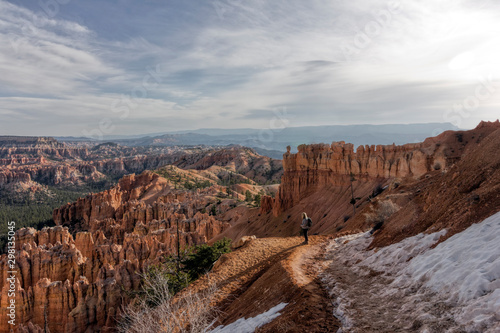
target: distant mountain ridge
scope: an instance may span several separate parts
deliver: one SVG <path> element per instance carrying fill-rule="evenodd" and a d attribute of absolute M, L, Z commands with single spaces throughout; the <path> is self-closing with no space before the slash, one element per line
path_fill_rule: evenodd
<path fill-rule="evenodd" d="M 150 134 L 124 137 L 116 136 L 108 137 L 104 140 L 131 146 L 162 146 L 197 145 L 201 144 L 208 145 L 240 145 L 259 149 L 260 153 L 275 158 L 281 158 L 281 154 L 286 151 L 286 146 L 291 146 L 293 153 L 298 145 L 323 142 L 344 141 L 353 143 L 356 147 L 360 145 L 384 145 L 394 143 L 398 145 L 423 141 L 428 137 L 435 136 L 447 130 L 459 130 L 456 126 L 449 123 L 428 123 L 424 124 L 397 124 L 375 125 L 336 125 L 289 127 L 281 129 L 253 129 L 249 128 L 235 129 L 202 129 Z M 73 139 L 66 137 L 59 137 L 60 141 L 70 141 Z M 76 140 L 82 138 L 72 138 Z"/>

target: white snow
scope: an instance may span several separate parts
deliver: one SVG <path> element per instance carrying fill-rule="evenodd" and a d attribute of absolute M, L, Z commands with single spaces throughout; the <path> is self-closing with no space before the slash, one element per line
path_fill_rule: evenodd
<path fill-rule="evenodd" d="M 493 325 L 496 333 L 500 331 L 500 212 L 477 224 L 473 225 L 466 230 L 449 238 L 449 239 L 423 254 L 413 259 L 398 279 L 394 281 L 394 285 L 405 286 L 408 282 L 409 277 L 413 281 L 421 282 L 423 287 L 445 296 L 448 303 L 457 305 L 456 321 L 475 329 L 484 329 Z"/>
<path fill-rule="evenodd" d="M 234 322 L 226 326 L 220 326 L 209 332 L 212 333 L 252 333 L 258 328 L 273 321 L 275 319 L 281 315 L 279 311 L 283 310 L 289 303 L 282 303 L 255 317 L 246 319 L 245 318 L 241 318 Z"/>
<path fill-rule="evenodd" d="M 414 258 L 428 250 L 433 245 L 438 241 L 441 236 L 446 234 L 447 230 L 443 230 L 432 234 L 419 234 L 415 236 L 407 238 L 398 243 L 392 245 L 381 249 L 377 252 L 371 251 L 372 254 L 363 261 L 363 265 L 370 267 L 378 271 L 394 274 L 401 270 L 401 268 L 407 265 L 408 261 Z"/>
<path fill-rule="evenodd" d="M 347 238 L 337 239 L 331 243 L 326 259 L 332 259 L 336 266 L 331 269 L 338 269 L 339 263 L 347 267 L 360 276 L 368 277 L 371 271 L 385 272 L 374 280 L 378 291 L 365 297 L 379 297 L 381 303 L 397 299 L 402 300 L 401 312 L 424 323 L 421 332 L 427 330 L 426 323 L 443 321 L 450 319 L 455 327 L 471 332 L 500 332 L 500 212 L 452 237 L 430 249 L 447 230 L 431 234 L 420 234 L 376 251 L 364 251 L 371 241 L 369 234 L 361 234 L 350 236 L 349 242 L 345 244 Z M 330 286 L 331 294 L 335 296 L 336 314 L 346 330 L 355 325 L 356 310 L 352 309 L 355 305 L 351 304 L 354 300 L 349 299 L 347 290 L 349 286 L 338 281 L 328 281 L 328 276 L 322 276 L 325 283 Z"/>

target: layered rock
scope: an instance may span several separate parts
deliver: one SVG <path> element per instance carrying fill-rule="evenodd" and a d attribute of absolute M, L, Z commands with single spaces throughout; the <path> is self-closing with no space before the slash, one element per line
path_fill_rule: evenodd
<path fill-rule="evenodd" d="M 449 133 L 439 138 L 443 142 L 452 142 L 456 140 L 466 148 L 458 161 L 445 172 L 435 172 L 422 177 L 419 181 L 403 184 L 396 189 L 387 192 L 383 199 L 388 198 L 402 208 L 384 223 L 383 228 L 376 233 L 372 246 L 384 246 L 398 242 L 405 238 L 424 232 L 431 233 L 447 228 L 447 233 L 441 240 L 445 239 L 464 230 L 474 223 L 479 222 L 500 211 L 500 143 L 500 122 L 482 122 L 476 129 L 465 132 Z"/>
<path fill-rule="evenodd" d="M 126 158 L 119 158 L 108 160 L 91 161 L 91 165 L 95 166 L 98 171 L 106 174 L 115 175 L 121 175 L 131 173 L 140 173 L 146 170 L 154 170 L 173 163 L 179 156 L 178 152 L 175 154 L 161 154 L 137 156 Z"/>
<path fill-rule="evenodd" d="M 3 170 L 5 171 L 0 171 L 0 186 L 3 185 L 16 182 L 27 182 L 31 181 L 31 177 L 29 173 L 6 170 Z"/>
<path fill-rule="evenodd" d="M 335 142 L 330 145 L 324 144 L 300 145 L 296 154 L 290 154 L 290 146 L 283 157 L 283 167 L 285 171 L 274 208 L 274 214 L 277 215 L 296 204 L 305 196 L 326 186 L 348 187 L 351 183 L 351 177 L 356 180 L 379 179 L 389 179 L 418 178 L 427 173 L 434 170 L 446 170 L 458 160 L 463 152 L 463 146 L 458 142 L 458 138 L 453 142 L 449 142 L 438 137 L 428 139 L 424 142 L 399 146 L 394 145 L 360 146 L 355 150 L 353 145 L 345 142 Z M 443 138 L 447 134 L 442 134 Z"/>
<path fill-rule="evenodd" d="M 23 136 L 0 136 L 0 146 L 9 145 L 9 146 L 16 145 L 30 145 L 34 146 L 43 145 L 57 146 L 59 142 L 52 137 L 43 137 Z"/>
<path fill-rule="evenodd" d="M 70 143 L 61 143 L 52 138 L 22 137 L 0 137 L 0 172 L 9 172 L 14 175 L 29 174 L 32 180 L 43 185 L 57 186 L 61 187 L 70 186 L 79 186 L 103 180 L 107 176 L 113 178 L 133 173 L 141 173 L 146 170 L 155 170 L 168 165 L 176 165 L 186 169 L 207 170 L 215 176 L 233 183 L 250 179 L 260 183 L 277 182 L 282 174 L 281 162 L 259 155 L 251 149 L 243 147 L 220 148 L 204 147 L 187 148 L 183 147 L 127 147 L 112 143 L 95 144 L 90 142 Z M 25 180 L 20 176 L 4 176 L 0 178 L 1 184 L 16 183 Z"/>
<path fill-rule="evenodd" d="M 7 158 L 12 155 L 23 155 L 35 158 L 35 157 L 40 156 L 48 156 L 55 159 L 72 158 L 86 158 L 89 154 L 88 148 L 75 148 L 67 147 L 61 144 L 56 145 L 58 146 L 28 146 L 0 147 L 0 157 Z"/>
<path fill-rule="evenodd" d="M 260 183 L 273 182 L 278 182 L 283 172 L 282 162 L 268 157 L 257 154 L 253 149 L 239 146 L 229 148 L 214 150 L 196 154 L 187 154 L 179 158 L 173 165 L 186 169 L 206 170 L 204 169 L 212 170 L 216 173 L 221 171 L 226 172 L 230 170 L 233 172 L 244 176 Z M 218 167 L 223 167 L 225 170 L 216 170 Z"/>
<path fill-rule="evenodd" d="M 36 157 L 32 158 L 28 157 L 13 155 L 12 155 L 8 158 L 0 159 L 0 166 L 15 165 L 36 164 L 42 164 L 46 163 L 46 159 L 43 157 Z"/>
<path fill-rule="evenodd" d="M 216 187 L 191 192 L 171 191 L 166 180 L 149 171 L 139 175 L 130 175 L 124 178 L 111 190 L 91 195 L 55 210 L 54 217 L 58 226 L 37 231 L 31 228 L 18 230 L 16 234 L 17 306 L 17 320 L 26 332 L 41 328 L 55 332 L 112 331 L 122 305 L 130 301 L 130 292 L 139 288 L 141 279 L 140 274 L 146 266 L 157 263 L 170 254 L 176 254 L 178 241 L 181 248 L 207 242 L 228 228 L 229 224 L 218 220 L 214 217 L 202 212 L 207 205 L 213 202 L 220 189 Z M 10 331 L 5 311 L 7 302 L 7 259 L 4 254 L 0 262 L 2 277 L 0 284 L 1 293 L 0 333 Z"/>

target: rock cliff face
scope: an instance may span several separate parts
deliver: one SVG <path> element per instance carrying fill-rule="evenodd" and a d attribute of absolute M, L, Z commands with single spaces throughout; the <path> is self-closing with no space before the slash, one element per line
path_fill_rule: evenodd
<path fill-rule="evenodd" d="M 498 154 L 492 154 L 493 149 L 485 144 L 499 135 L 500 122 L 482 122 L 476 129 L 468 131 L 449 131 L 428 139 L 421 143 L 399 146 L 363 146 L 354 151 L 353 145 L 337 142 L 330 145 L 322 144 L 299 147 L 297 154 L 285 153 L 283 161 L 284 173 L 276 198 L 262 196 L 260 211 L 243 213 L 221 237 L 226 236 L 236 240 L 245 235 L 255 235 L 259 237 L 294 236 L 299 234 L 302 213 L 306 212 L 313 220 L 312 234 L 328 234 L 342 232 L 359 232 L 373 227 L 365 216 L 374 212 L 377 201 L 390 199 L 402 209 L 376 235 L 377 245 L 386 245 L 395 239 L 399 239 L 422 232 L 435 225 L 450 228 L 449 221 L 455 221 L 451 230 L 457 230 L 486 217 L 498 207 L 498 189 L 490 184 L 497 178 Z M 459 207 L 453 207 L 455 202 L 461 202 Z M 484 209 L 474 208 L 476 203 L 478 207 L 488 207 Z M 473 152 L 479 157 L 471 158 Z M 480 191 L 477 186 L 485 186 Z M 354 179 L 351 184 L 351 172 Z M 353 196 L 356 202 L 352 206 Z"/>
<path fill-rule="evenodd" d="M 22 156 L 12 155 L 8 158 L 0 159 L 0 165 L 4 166 L 9 165 L 13 165 L 34 164 L 42 164 L 46 163 L 46 159 L 42 157 L 38 157 L 32 158 Z"/>
<path fill-rule="evenodd" d="M 140 173 L 146 170 L 154 170 L 173 163 L 179 156 L 179 154 L 161 154 L 148 156 L 147 155 L 122 158 L 118 158 L 106 160 L 99 160 L 90 162 L 91 165 L 96 167 L 96 169 L 100 172 L 111 175 L 121 175 L 131 173 Z"/>
<path fill-rule="evenodd" d="M 493 142 L 499 143 L 500 122 L 482 122 L 476 129 L 468 131 L 448 131 L 419 143 L 400 146 L 361 146 L 355 152 L 352 145 L 338 142 L 329 145 L 323 144 L 300 146 L 297 154 L 285 153 L 283 161 L 284 173 L 276 198 L 262 196 L 260 212 L 254 214 L 246 213 L 223 235 L 234 239 L 254 233 L 258 237 L 291 236 L 299 234 L 302 211 L 306 212 L 313 220 L 312 233 L 358 232 L 373 227 L 367 220 L 366 215 L 371 214 L 380 200 L 390 200 L 402 209 L 376 235 L 375 245 L 387 245 L 392 241 L 422 232 L 432 227 L 461 230 L 470 224 L 485 218 L 499 207 L 498 186 L 493 184 L 498 177 L 498 154 L 494 154 Z M 461 202 L 458 207 L 454 207 L 454 202 Z M 353 196 L 356 202 L 352 206 Z M 351 173 L 354 179 L 351 183 Z"/>
<path fill-rule="evenodd" d="M 0 158 L 7 158 L 13 155 L 26 156 L 35 158 L 42 156 L 48 156 L 54 159 L 71 158 L 86 158 L 89 154 L 89 150 L 84 147 L 71 147 L 59 142 L 53 138 L 37 137 L 10 137 L 0 136 Z"/>
<path fill-rule="evenodd" d="M 500 211 L 500 145 L 500 122 L 483 122 L 474 130 L 464 132 L 446 133 L 438 138 L 442 142 L 449 144 L 458 143 L 466 148 L 459 160 L 445 172 L 434 172 L 428 174 L 417 182 L 402 184 L 398 188 L 386 193 L 383 199 L 388 198 L 402 208 L 383 224 L 383 228 L 375 234 L 373 246 L 385 246 L 422 232 L 435 232 L 445 228 L 448 230 L 444 239 L 464 230 L 474 223 L 479 222 Z"/>
<path fill-rule="evenodd" d="M 23 172 L 15 172 L 7 170 L 3 171 L 0 171 L 0 186 L 3 185 L 10 183 L 17 182 L 29 182 L 31 179 L 30 174 Z"/>
<path fill-rule="evenodd" d="M 191 192 L 171 191 L 166 180 L 148 171 L 140 175 L 131 175 L 123 178 L 116 187 L 104 192 L 91 195 L 53 211 L 57 226 L 36 231 L 31 228 L 17 231 L 16 255 L 17 275 L 17 289 L 16 298 L 18 323 L 26 330 L 44 329 L 51 332 L 65 332 L 112 331 L 122 304 L 129 302 L 129 291 L 136 290 L 140 284 L 140 273 L 145 266 L 159 261 L 164 256 L 176 253 L 178 225 L 181 248 L 206 242 L 228 228 L 229 224 L 201 212 L 221 189 L 213 187 Z M 0 285 L 1 294 L 0 333 L 9 332 L 5 310 L 7 303 L 7 262 L 5 254 L 0 261 L 1 280 Z"/>
<path fill-rule="evenodd" d="M 430 138 L 422 143 L 410 144 L 399 146 L 394 145 L 360 146 L 355 151 L 353 145 L 345 142 L 335 142 L 330 145 L 323 144 L 305 145 L 299 146 L 297 154 L 291 154 L 289 148 L 283 157 L 283 167 L 285 171 L 274 208 L 274 214 L 277 215 L 296 204 L 304 197 L 322 187 L 329 185 L 344 187 L 350 186 L 351 175 L 357 180 L 391 179 L 418 178 L 430 171 L 437 170 L 445 170 L 459 160 L 465 146 L 459 142 L 459 136 L 455 136 L 455 141 L 442 141 L 446 132 L 440 137 Z"/>
<path fill-rule="evenodd" d="M 132 173 L 140 173 L 146 170 L 156 169 L 172 163 L 178 158 L 186 153 L 187 149 L 175 147 L 125 147 L 114 144 L 104 144 L 96 145 L 92 143 L 61 143 L 52 138 L 36 137 L 0 137 L 0 172 L 8 172 L 12 175 L 2 177 L 3 184 L 10 183 L 24 182 L 23 174 L 29 174 L 32 180 L 44 185 L 78 186 L 97 181 L 102 180 L 107 176 L 114 177 Z"/>
<path fill-rule="evenodd" d="M 268 157 L 257 154 L 253 149 L 239 146 L 230 148 L 214 150 L 197 154 L 191 154 L 182 156 L 173 164 L 184 169 L 211 170 L 218 174 L 217 167 L 223 167 L 226 173 L 228 169 L 233 172 L 244 176 L 260 183 L 273 182 L 278 182 L 283 173 L 282 162 Z"/>
<path fill-rule="evenodd" d="M 229 148 L 217 149 L 209 147 L 194 148 L 176 147 L 125 147 L 110 143 L 93 146 L 89 143 L 86 145 L 82 143 L 71 145 L 58 142 L 50 138 L 12 137 L 0 137 L 0 172 L 10 172 L 9 176 L 4 175 L 0 180 L 5 184 L 25 181 L 22 174 L 29 174 L 32 180 L 44 185 L 77 186 L 92 182 L 103 180 L 106 176 L 114 178 L 133 173 L 141 173 L 146 170 L 155 170 L 168 165 L 175 165 L 185 169 L 208 170 L 221 178 L 228 177 L 230 171 L 239 177 L 243 176 L 260 183 L 273 182 L 279 181 L 282 174 L 281 161 L 259 155 L 251 149 L 237 146 Z"/>
<path fill-rule="evenodd" d="M 57 146 L 59 142 L 52 137 L 42 137 L 20 136 L 0 136 L 0 146 L 9 145 L 9 146 L 16 145 L 30 145 L 34 146 L 43 145 L 48 145 Z"/>

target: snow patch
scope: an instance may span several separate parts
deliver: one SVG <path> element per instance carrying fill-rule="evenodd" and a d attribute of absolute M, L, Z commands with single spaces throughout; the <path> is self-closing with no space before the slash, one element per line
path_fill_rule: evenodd
<path fill-rule="evenodd" d="M 421 283 L 423 287 L 444 296 L 447 303 L 456 305 L 455 320 L 475 330 L 496 327 L 495 332 L 500 331 L 500 212 L 475 225 L 473 225 L 464 231 L 449 238 L 449 239 L 423 254 L 413 259 L 402 273 L 394 282 L 395 286 L 404 287 L 409 284 Z"/>
<path fill-rule="evenodd" d="M 402 267 L 406 267 L 409 261 L 426 251 L 439 240 L 439 238 L 447 233 L 446 229 L 443 230 L 432 234 L 419 234 L 415 236 L 407 238 L 400 242 L 387 247 L 383 248 L 376 252 L 372 250 L 368 252 L 368 257 L 364 259 L 361 265 L 369 267 L 375 270 L 385 272 L 391 274 L 395 274 L 400 271 Z"/>
<path fill-rule="evenodd" d="M 284 309 L 289 303 L 282 303 L 278 305 L 270 309 L 270 310 L 255 317 L 246 319 L 245 318 L 241 318 L 231 324 L 224 326 L 219 326 L 213 330 L 208 333 L 232 333 L 236 332 L 241 333 L 252 333 L 258 328 L 273 321 L 275 319 L 281 315 L 280 311 Z"/>
<path fill-rule="evenodd" d="M 379 250 L 365 251 L 372 239 L 368 233 L 339 238 L 331 242 L 325 258 L 331 260 L 330 277 L 327 269 L 321 278 L 327 286 L 336 306 L 335 316 L 341 321 L 344 329 L 356 327 L 360 313 L 374 311 L 365 304 L 362 297 L 355 299 L 355 284 L 370 281 L 371 286 L 363 286 L 370 292 L 363 297 L 375 298 L 387 312 L 392 304 L 401 304 L 399 313 L 394 320 L 394 325 L 413 329 L 416 324 L 421 332 L 438 330 L 445 331 L 461 328 L 469 332 L 500 332 L 500 212 L 479 223 L 473 225 L 464 231 L 451 237 L 430 250 L 440 237 L 446 234 L 446 230 L 431 234 L 420 234 Z M 344 269 L 350 270 L 353 281 L 334 280 L 335 270 L 340 270 L 339 265 Z"/>

